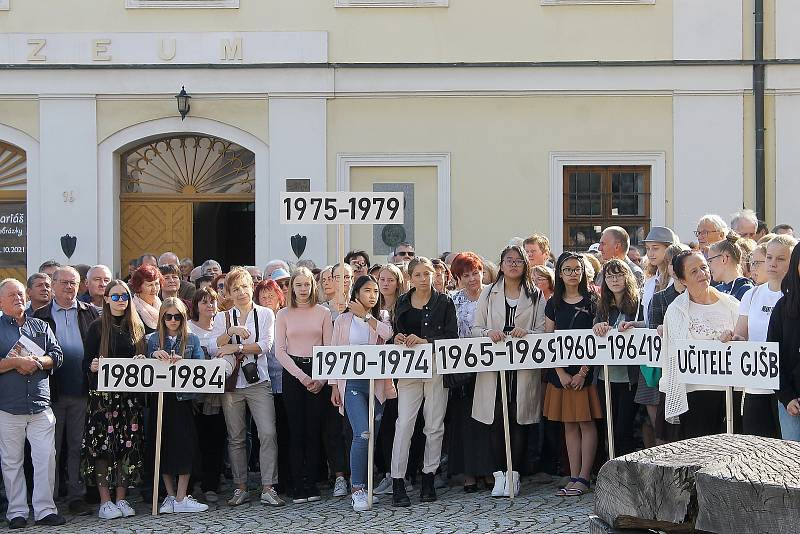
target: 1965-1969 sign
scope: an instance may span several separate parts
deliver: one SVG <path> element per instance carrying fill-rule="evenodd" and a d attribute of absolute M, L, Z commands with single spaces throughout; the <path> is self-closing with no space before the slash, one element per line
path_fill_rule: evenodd
<path fill-rule="evenodd" d="M 304 192 L 302 193 L 282 193 L 281 198 L 281 223 L 316 224 L 404 224 L 403 194 L 395 192 L 378 193 L 368 192 Z"/>
<path fill-rule="evenodd" d="M 173 364 L 154 359 L 101 358 L 98 376 L 98 391 L 138 392 L 171 392 L 194 393 L 224 393 L 225 371 L 225 363 L 223 359 L 207 360 L 180 360 Z"/>

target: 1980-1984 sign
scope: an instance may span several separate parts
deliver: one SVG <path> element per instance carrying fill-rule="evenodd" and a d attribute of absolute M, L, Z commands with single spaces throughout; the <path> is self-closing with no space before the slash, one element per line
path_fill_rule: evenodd
<path fill-rule="evenodd" d="M 180 360 L 174 364 L 152 359 L 108 358 L 101 358 L 98 376 L 98 391 L 210 393 L 224 393 L 225 363 L 223 359 L 207 360 Z"/>

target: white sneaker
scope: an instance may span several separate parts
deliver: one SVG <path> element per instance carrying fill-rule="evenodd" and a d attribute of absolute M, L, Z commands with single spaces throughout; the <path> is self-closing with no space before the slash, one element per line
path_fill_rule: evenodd
<path fill-rule="evenodd" d="M 162 503 L 161 507 L 159 509 L 159 513 L 165 514 L 174 513 L 175 497 L 171 496 L 167 496 Z"/>
<path fill-rule="evenodd" d="M 136 512 L 132 507 L 127 500 L 121 499 L 116 502 L 116 506 L 121 512 L 123 517 L 130 517 L 135 516 Z"/>
<path fill-rule="evenodd" d="M 201 503 L 194 499 L 191 495 L 188 495 L 181 501 L 174 500 L 174 513 L 187 513 L 200 512 L 208 510 L 208 505 Z"/>
<path fill-rule="evenodd" d="M 391 476 L 388 472 L 386 475 L 380 482 L 373 490 L 373 494 L 376 495 L 392 494 L 392 481 Z"/>
<path fill-rule="evenodd" d="M 351 496 L 353 508 L 354 511 L 361 512 L 369 510 L 369 505 L 367 493 L 362 489 L 360 489 L 355 492 Z"/>
<path fill-rule="evenodd" d="M 333 496 L 336 497 L 342 497 L 348 495 L 348 487 L 346 479 L 342 475 L 336 478 L 334 487 Z"/>
<path fill-rule="evenodd" d="M 495 479 L 495 483 L 491 493 L 492 497 L 502 497 L 505 490 L 506 481 L 506 477 L 502 471 L 498 471 L 493 473 Z"/>
<path fill-rule="evenodd" d="M 509 483 L 509 478 L 506 471 L 506 482 L 505 487 L 503 492 L 503 496 L 510 497 L 510 489 L 513 483 L 514 493 L 515 496 L 519 495 L 520 489 L 520 481 L 519 472 L 512 470 L 511 483 Z"/>
<path fill-rule="evenodd" d="M 115 519 L 123 517 L 123 512 L 111 501 L 107 501 L 100 506 L 98 514 L 98 518 L 106 520 Z"/>

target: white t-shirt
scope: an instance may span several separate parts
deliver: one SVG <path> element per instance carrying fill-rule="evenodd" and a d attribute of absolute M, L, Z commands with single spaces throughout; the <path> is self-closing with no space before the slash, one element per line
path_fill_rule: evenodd
<path fill-rule="evenodd" d="M 365 345 L 369 343 L 370 328 L 368 323 L 363 321 L 360 317 L 353 316 L 349 334 L 349 341 L 350 345 Z"/>
<path fill-rule="evenodd" d="M 688 310 L 689 318 L 688 339 L 701 340 L 717 340 L 723 331 L 728 330 L 733 331 L 738 318 L 736 309 L 732 311 L 721 299 L 726 297 L 722 296 L 716 303 L 708 305 L 699 304 L 689 300 L 689 306 Z M 702 390 L 726 390 L 724 386 L 702 385 L 690 385 L 686 384 L 687 392 Z"/>
<path fill-rule="evenodd" d="M 762 341 L 766 341 L 768 328 L 771 314 L 773 308 L 777 302 L 783 295 L 781 291 L 771 291 L 766 283 L 749 289 L 742 298 L 739 309 L 739 315 L 748 317 L 748 340 L 757 342 Z M 746 388 L 744 393 L 751 394 L 771 394 L 772 390 Z"/>

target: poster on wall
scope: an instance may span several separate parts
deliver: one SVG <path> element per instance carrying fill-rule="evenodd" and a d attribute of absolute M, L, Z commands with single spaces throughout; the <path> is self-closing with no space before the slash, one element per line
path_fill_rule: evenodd
<path fill-rule="evenodd" d="M 26 204 L 24 200 L 17 202 L 0 202 L 0 268 L 24 268 L 26 264 L 26 247 L 27 241 L 26 218 Z"/>

